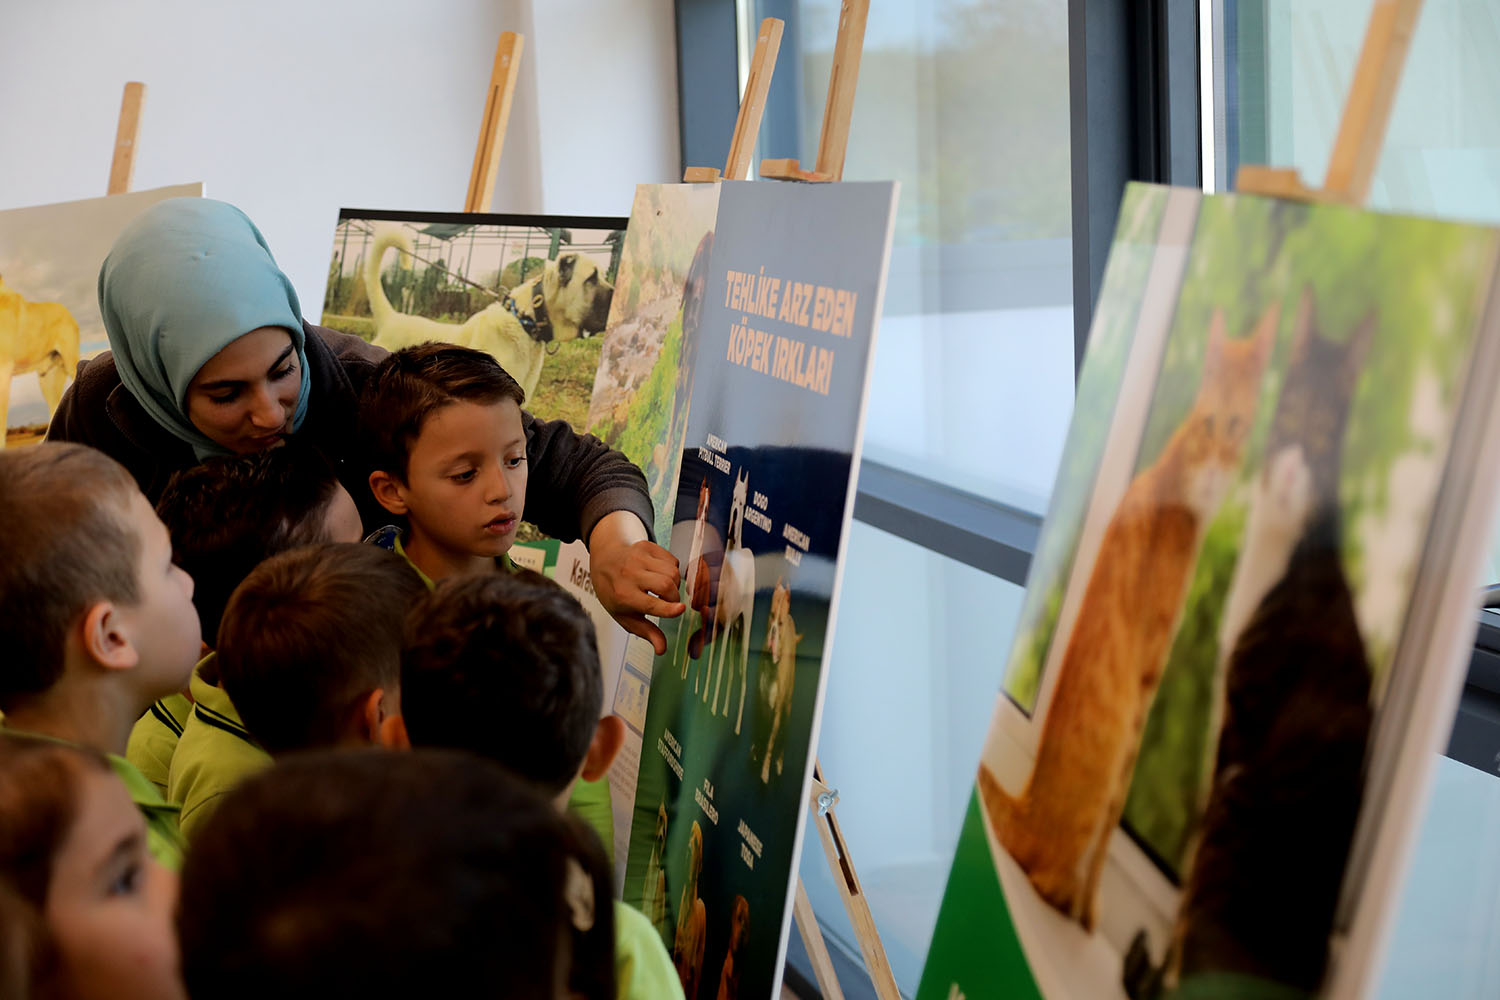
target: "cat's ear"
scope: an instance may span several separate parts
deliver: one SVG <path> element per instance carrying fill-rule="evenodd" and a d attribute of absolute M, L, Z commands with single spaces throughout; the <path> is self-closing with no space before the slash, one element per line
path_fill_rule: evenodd
<path fill-rule="evenodd" d="M 1351 391 L 1366 363 L 1372 344 L 1377 323 L 1377 314 L 1372 309 L 1354 329 L 1345 345 L 1343 356 L 1340 365 L 1340 377 L 1346 389 Z"/>
<path fill-rule="evenodd" d="M 1289 364 L 1294 365 L 1305 360 L 1316 325 L 1316 310 L 1311 283 L 1304 287 L 1300 299 L 1294 329 L 1290 360 Z"/>

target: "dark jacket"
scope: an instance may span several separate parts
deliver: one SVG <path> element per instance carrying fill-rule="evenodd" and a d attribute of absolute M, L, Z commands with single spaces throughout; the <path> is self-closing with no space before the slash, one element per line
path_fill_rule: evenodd
<path fill-rule="evenodd" d="M 579 436 L 566 421 L 542 421 L 523 411 L 529 471 L 524 517 L 550 536 L 566 541 L 585 539 L 603 515 L 622 508 L 638 514 L 649 530 L 654 520 L 645 478 L 637 467 L 593 436 Z M 155 505 L 173 472 L 199 464 L 190 446 L 156 423 L 123 385 L 109 351 L 79 364 L 74 382 L 65 393 L 47 431 L 48 441 L 73 441 L 93 446 L 119 461 L 131 473 L 149 500 Z M 317 447 L 337 466 L 341 480 L 357 502 L 368 531 L 394 519 L 375 503 L 368 487 L 368 470 L 361 461 L 356 416 L 359 391 L 387 352 L 354 336 L 305 323 L 307 366 L 311 384 L 307 414 L 296 438 Z"/>

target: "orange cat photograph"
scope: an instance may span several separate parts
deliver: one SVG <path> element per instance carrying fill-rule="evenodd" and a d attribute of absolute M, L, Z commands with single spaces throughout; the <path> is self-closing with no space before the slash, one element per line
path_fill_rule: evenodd
<path fill-rule="evenodd" d="M 1044 533 L 975 788 L 1003 893 L 1027 956 L 1066 955 L 1051 977 L 1072 995 L 1156 998 L 1201 972 L 1238 974 L 1314 992 L 1323 984 L 1342 918 L 1357 901 L 1367 843 L 1391 778 L 1378 743 L 1388 691 L 1401 682 L 1397 651 L 1437 499 L 1494 253 L 1492 232 L 1347 209 L 1143 188 L 1128 195 L 1121 228 L 1147 226 L 1152 251 L 1100 307 L 1113 352 L 1108 380 L 1086 370 L 1080 383 L 1112 404 L 1078 409 L 1068 446 L 1087 460 L 1064 463 Z"/>

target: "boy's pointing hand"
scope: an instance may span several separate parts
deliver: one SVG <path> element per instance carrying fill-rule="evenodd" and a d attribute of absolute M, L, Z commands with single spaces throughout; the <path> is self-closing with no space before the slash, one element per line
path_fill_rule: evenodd
<path fill-rule="evenodd" d="M 589 537 L 590 570 L 596 595 L 604 607 L 627 631 L 650 641 L 658 656 L 666 651 L 665 634 L 646 616 L 675 617 L 683 613 L 685 605 L 677 600 L 680 577 L 678 561 L 669 551 L 646 538 L 645 527 L 636 515 L 628 511 L 614 511 L 599 521 Z"/>

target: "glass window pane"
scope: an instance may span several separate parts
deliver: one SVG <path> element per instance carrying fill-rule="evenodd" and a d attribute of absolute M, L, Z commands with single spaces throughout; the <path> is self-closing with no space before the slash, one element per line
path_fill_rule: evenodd
<path fill-rule="evenodd" d="M 871 4 L 844 175 L 847 180 L 896 178 L 902 185 L 884 314 L 873 370 L 866 448 L 873 459 L 1035 512 L 1045 510 L 1071 409 L 1073 379 L 1067 5 L 1045 0 L 884 0 Z M 763 156 L 797 156 L 806 168 L 815 163 L 840 5 L 836 0 L 759 0 L 755 15 L 786 17 L 788 25 L 761 135 Z"/>
<path fill-rule="evenodd" d="M 818 749 L 825 779 L 842 793 L 836 813 L 901 990 L 915 993 L 996 695 L 1000 666 L 1017 622 L 1023 589 L 857 521 L 849 542 Z M 819 919 L 857 955 L 857 945 L 813 826 L 807 826 L 800 870 Z"/>

